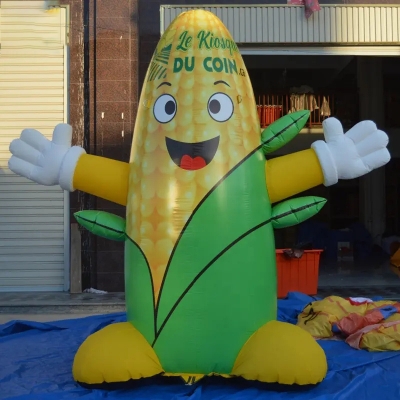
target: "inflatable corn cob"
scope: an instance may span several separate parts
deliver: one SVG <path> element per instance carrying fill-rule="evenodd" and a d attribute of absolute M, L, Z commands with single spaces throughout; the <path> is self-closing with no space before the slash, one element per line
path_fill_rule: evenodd
<path fill-rule="evenodd" d="M 217 182 L 260 144 L 260 132 L 253 93 L 242 59 L 226 28 L 212 14 L 187 12 L 171 24 L 158 45 L 145 80 L 132 147 L 127 215 L 127 233 L 132 240 L 139 244 L 147 258 L 153 274 L 155 295 L 157 299 L 171 252 L 184 226 L 199 203 Z"/>
<path fill-rule="evenodd" d="M 164 369 L 167 373 L 202 375 L 211 373 L 230 374 L 241 349 L 252 333 L 276 317 L 276 274 L 273 229 L 292 225 L 315 214 L 325 203 L 324 199 L 306 198 L 280 204 L 275 211 L 271 209 L 265 179 L 265 154 L 279 148 L 296 135 L 308 118 L 308 112 L 303 111 L 281 119 L 261 134 L 252 87 L 242 58 L 231 36 L 221 21 L 209 12 L 196 11 L 182 14 L 172 23 L 162 37 L 151 62 L 143 87 L 132 146 L 127 202 L 126 245 L 126 295 L 128 318 L 152 346 Z M 98 225 L 98 234 L 104 235 L 104 223 Z M 121 231 L 113 225 L 112 236 Z M 83 222 L 84 212 L 76 216 Z"/>
<path fill-rule="evenodd" d="M 75 215 L 78 222 L 93 233 L 125 243 L 125 279 L 128 322 L 112 324 L 89 336 L 80 347 L 75 357 L 73 371 L 75 380 L 87 384 L 119 382 L 162 374 L 183 376 L 189 384 L 204 375 L 240 376 L 246 379 L 287 384 L 315 384 L 324 378 L 328 366 L 323 351 L 309 334 L 298 327 L 276 321 L 276 274 L 273 230 L 296 224 L 316 214 L 326 202 L 323 198 L 307 197 L 288 200 L 271 207 L 271 202 L 278 202 L 320 184 L 333 185 L 340 179 L 350 179 L 361 176 L 387 163 L 391 157 L 386 148 L 389 138 L 370 121 L 363 121 L 344 134 L 340 122 L 333 118 L 324 121 L 324 141 L 314 142 L 311 149 L 266 161 L 266 156 L 291 140 L 304 125 L 310 113 L 302 111 L 285 116 L 260 133 L 254 97 L 247 71 L 234 41 L 220 20 L 209 12 L 194 10 L 180 15 L 164 33 L 151 61 L 140 100 L 129 164 L 86 154 L 82 148 L 71 145 L 72 128 L 64 123 L 56 126 L 51 142 L 34 130 L 24 130 L 19 138 L 11 143 L 10 170 L 44 185 L 59 185 L 69 192 L 78 189 L 127 206 L 126 220 L 103 212 L 81 211 Z"/>

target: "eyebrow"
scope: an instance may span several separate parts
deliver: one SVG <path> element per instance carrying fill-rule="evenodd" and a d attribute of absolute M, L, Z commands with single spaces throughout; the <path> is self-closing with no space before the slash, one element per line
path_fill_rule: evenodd
<path fill-rule="evenodd" d="M 164 82 L 160 84 L 157 88 L 157 89 L 164 85 L 171 86 L 171 83 L 167 82 Z"/>
<path fill-rule="evenodd" d="M 230 87 L 230 85 L 226 82 L 222 80 L 218 80 L 220 81 L 217 81 L 213 84 L 215 85 L 220 84 L 224 84 Z"/>

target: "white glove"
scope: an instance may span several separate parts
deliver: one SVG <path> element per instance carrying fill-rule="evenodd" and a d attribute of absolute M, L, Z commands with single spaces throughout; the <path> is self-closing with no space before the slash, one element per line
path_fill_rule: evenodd
<path fill-rule="evenodd" d="M 330 186 L 337 183 L 339 179 L 353 179 L 364 175 L 388 163 L 390 159 L 390 155 L 387 147 L 389 139 L 385 132 L 378 130 L 375 123 L 371 121 L 363 121 L 357 124 L 344 135 L 342 124 L 335 118 L 328 118 L 323 123 L 324 135 L 326 142 L 321 140 L 314 142 L 311 146 L 316 153 L 323 171 L 325 186 Z"/>
<path fill-rule="evenodd" d="M 33 129 L 26 129 L 22 131 L 20 138 L 12 141 L 9 148 L 10 152 L 13 154 L 8 163 L 9 169 L 16 174 L 27 178 L 37 183 L 48 186 L 56 185 L 60 185 L 62 189 L 69 191 L 74 191 L 73 182 L 73 177 L 76 165 L 80 156 L 86 153 L 84 149 L 77 146 L 71 147 L 72 133 L 72 127 L 67 124 L 59 124 L 54 129 L 53 136 L 51 141 L 47 139 L 39 132 Z"/>

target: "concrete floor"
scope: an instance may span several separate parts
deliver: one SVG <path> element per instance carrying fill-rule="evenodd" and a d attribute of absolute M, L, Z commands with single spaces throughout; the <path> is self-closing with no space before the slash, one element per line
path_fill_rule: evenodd
<path fill-rule="evenodd" d="M 36 292 L 26 293 L 22 292 L 18 293 L 13 293 L 0 293 L 0 324 L 6 323 L 12 320 L 24 320 L 42 322 L 46 322 L 65 319 L 83 318 L 89 316 L 99 314 L 105 314 L 125 311 L 125 293 L 90 294 L 90 293 L 73 294 L 61 292 L 46 293 Z"/>
<path fill-rule="evenodd" d="M 11 321 L 20 320 L 26 321 L 45 322 L 58 321 L 58 320 L 82 318 L 94 315 L 96 314 L 84 314 L 76 313 L 64 314 L 66 313 L 60 314 L 4 314 L 0 313 L 0 325 L 7 323 Z M 103 312 L 98 314 L 104 314 Z"/>
<path fill-rule="evenodd" d="M 350 262 L 335 263 L 321 262 L 319 273 L 319 288 L 332 287 L 366 287 L 375 287 L 379 286 L 384 287 L 400 287 L 400 278 L 391 270 L 389 260 L 385 259 L 375 259 L 377 260 L 364 261 L 356 263 Z"/>
<path fill-rule="evenodd" d="M 115 293 L 97 294 L 89 293 L 73 294 L 60 292 L 46 293 L 35 292 L 27 293 L 0 293 L 0 325 L 13 320 L 25 320 L 43 322 L 65 319 L 81 318 L 97 314 L 104 314 L 125 311 L 125 293 Z M 371 297 L 380 296 L 387 299 L 400 301 L 400 278 L 393 273 L 387 260 L 376 260 L 357 264 L 349 263 L 336 263 L 332 264 L 321 262 L 319 274 L 319 283 L 318 296 L 323 297 L 331 295 L 337 295 L 343 297 Z"/>

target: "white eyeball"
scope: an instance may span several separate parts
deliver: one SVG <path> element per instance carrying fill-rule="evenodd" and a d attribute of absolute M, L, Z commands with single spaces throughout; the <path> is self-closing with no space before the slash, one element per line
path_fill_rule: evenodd
<path fill-rule="evenodd" d="M 164 124 L 169 122 L 175 117 L 177 110 L 177 105 L 176 101 L 172 95 L 166 94 L 162 94 L 156 101 L 154 105 L 153 112 L 155 117 L 158 122 Z"/>
<path fill-rule="evenodd" d="M 208 111 L 210 115 L 215 121 L 220 122 L 224 122 L 228 120 L 232 117 L 234 110 L 234 105 L 232 100 L 229 96 L 224 93 L 216 93 L 211 96 L 208 102 Z"/>

